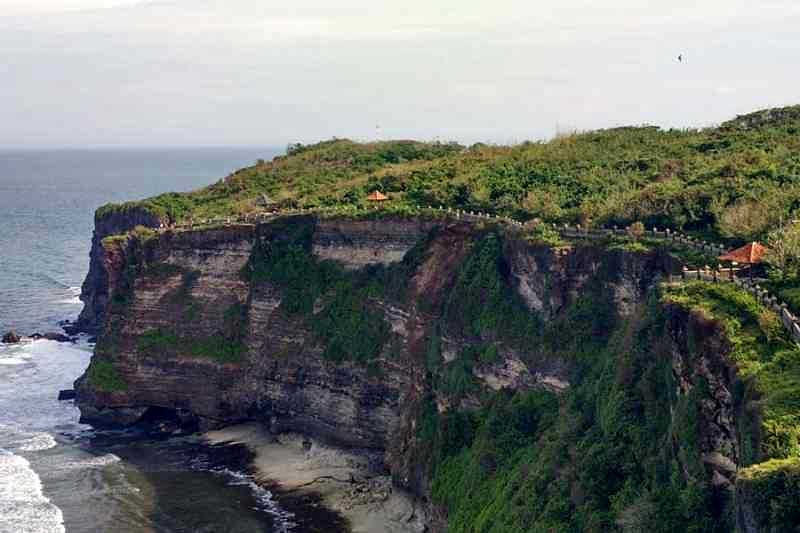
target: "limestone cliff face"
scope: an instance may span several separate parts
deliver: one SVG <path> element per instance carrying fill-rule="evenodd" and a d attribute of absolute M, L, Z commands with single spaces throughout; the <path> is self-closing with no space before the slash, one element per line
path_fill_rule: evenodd
<path fill-rule="evenodd" d="M 569 389 L 573 370 L 571 360 L 548 352 L 540 345 L 520 345 L 497 338 L 482 338 L 459 333 L 443 323 L 443 308 L 453 292 L 462 266 L 488 230 L 465 223 L 401 219 L 370 221 L 295 216 L 260 225 L 163 232 L 151 236 L 101 242 L 93 253 L 93 269 L 86 283 L 90 286 L 86 313 L 103 318 L 100 337 L 90 370 L 77 382 L 78 403 L 85 421 L 95 424 L 127 425 L 152 416 L 168 415 L 184 423 L 212 428 L 243 420 L 260 420 L 275 432 L 291 430 L 341 445 L 381 450 L 396 482 L 424 496 L 429 489 L 428 471 L 417 453 L 418 417 L 422 400 L 433 395 L 438 409 L 479 407 L 480 394 L 451 395 L 435 389 L 430 372 L 431 341 L 438 327 L 439 364 L 446 365 L 470 346 L 492 344 L 498 356 L 476 362 L 470 372 L 483 390 L 542 388 L 559 393 Z M 503 274 L 524 305 L 544 324 L 555 322 L 581 298 L 602 296 L 617 317 L 633 320 L 662 273 L 675 267 L 660 254 L 633 254 L 582 245 L 557 250 L 526 242 L 510 232 L 504 235 L 501 258 Z M 294 294 L 277 280 L 251 276 L 255 256 L 298 228 L 310 229 L 306 252 L 318 262 L 333 262 L 362 281 L 404 263 L 404 281 L 400 291 L 364 292 L 365 308 L 385 324 L 385 337 L 367 363 L 347 357 L 331 358 L 317 325 L 330 309 L 331 289 L 323 290 L 306 314 L 291 311 Z M 733 419 L 737 408 L 730 395 L 735 379 L 724 359 L 725 345 L 717 331 L 673 310 L 664 342 L 678 386 L 676 396 L 686 395 L 702 381 L 710 387 L 714 401 L 703 405 L 702 459 L 718 485 L 732 485 L 740 455 Z"/>
<path fill-rule="evenodd" d="M 112 212 L 96 218 L 90 253 L 90 263 L 88 275 L 84 281 L 80 298 L 84 306 L 73 328 L 76 332 L 80 331 L 92 333 L 96 333 L 102 325 L 108 301 L 110 285 L 107 276 L 109 270 L 104 264 L 105 259 L 102 244 L 103 239 L 109 236 L 122 234 L 137 226 L 158 227 L 161 222 L 158 217 L 147 211 L 140 208 L 133 208 L 122 212 Z"/>
<path fill-rule="evenodd" d="M 742 385 L 735 370 L 735 366 L 729 358 L 731 347 L 723 328 L 718 322 L 708 319 L 698 312 L 691 312 L 676 306 L 668 306 L 666 310 L 668 338 L 668 352 L 676 385 L 675 395 L 678 401 L 698 391 L 697 413 L 698 417 L 698 445 L 701 460 L 713 486 L 730 491 L 735 485 L 737 468 L 743 464 L 742 447 L 751 445 L 743 441 L 737 426 L 737 418 L 744 407 L 734 394 L 734 389 Z M 694 475 L 684 463 L 682 467 L 687 478 Z M 685 444 L 675 440 L 675 447 Z"/>
<path fill-rule="evenodd" d="M 456 398 L 434 391 L 426 365 L 432 325 L 441 319 L 441 309 L 455 283 L 461 265 L 485 230 L 465 223 L 400 219 L 376 221 L 291 217 L 262 225 L 161 233 L 148 239 L 122 239 L 93 249 L 93 270 L 87 280 L 87 313 L 102 319 L 103 325 L 93 365 L 110 364 L 122 386 L 108 387 L 85 376 L 78 381 L 78 403 L 85 421 L 95 424 L 130 424 L 153 414 L 171 413 L 182 421 L 212 427 L 243 420 L 261 420 L 274 431 L 296 430 L 337 444 L 385 450 L 387 464 L 398 482 L 423 495 L 427 489 L 426 470 L 415 456 L 416 414 L 421 399 L 433 393 L 441 410 L 454 405 L 469 408 L 479 405 L 478 395 Z M 422 259 L 415 264 L 401 299 L 371 298 L 370 308 L 388 324 L 388 337 L 369 364 L 325 357 L 325 343 L 314 331 L 314 323 L 325 303 L 322 296 L 309 317 L 286 311 L 284 288 L 272 281 L 247 279 L 248 264 L 257 246 L 284 230 L 287 223 L 311 226 L 310 252 L 320 261 L 330 260 L 353 272 L 382 265 L 396 265 L 416 245 L 425 242 Z M 592 247 L 556 249 L 532 245 L 507 234 L 502 253 L 509 281 L 530 308 L 545 321 L 556 319 L 591 285 L 600 286 L 622 317 L 642 301 L 664 267 L 662 257 L 608 252 Z M 486 390 L 541 388 L 559 392 L 570 387 L 570 362 L 541 352 L 540 346 L 516 346 L 496 340 L 497 359 L 478 363 L 471 372 Z M 442 332 L 441 364 L 482 339 Z M 208 357 L 205 350 L 217 342 L 236 347 L 235 357 Z M 109 222 L 96 230 L 96 238 L 119 227 Z"/>

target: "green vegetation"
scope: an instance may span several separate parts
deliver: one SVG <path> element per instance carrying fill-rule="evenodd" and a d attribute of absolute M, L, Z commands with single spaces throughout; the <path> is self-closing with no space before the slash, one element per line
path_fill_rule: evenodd
<path fill-rule="evenodd" d="M 238 363 L 242 361 L 244 354 L 244 346 L 240 340 L 227 338 L 221 334 L 204 337 L 181 337 L 177 333 L 160 329 L 156 329 L 145 332 L 137 338 L 137 350 L 141 353 L 153 357 L 166 357 L 180 355 L 209 359 L 221 363 Z"/>
<path fill-rule="evenodd" d="M 417 437 L 424 445 L 419 455 L 429 458 L 433 466 L 433 500 L 448 509 L 448 532 L 508 532 L 639 531 L 668 532 L 681 531 L 726 532 L 732 530 L 731 499 L 710 487 L 699 453 L 699 406 L 709 393 L 700 382 L 693 393 L 677 402 L 668 352 L 663 351 L 664 321 L 655 302 L 641 319 L 616 325 L 605 335 L 584 334 L 594 340 L 577 362 L 570 389 L 559 397 L 547 392 L 500 392 L 486 397 L 482 407 L 473 413 L 451 409 L 440 415 L 433 404 L 423 405 Z M 593 311 L 587 298 L 576 305 L 563 327 Z M 548 349 L 555 349 L 558 339 L 544 340 Z M 689 468 L 690 477 L 685 477 L 684 468 Z"/>
<path fill-rule="evenodd" d="M 528 311 L 518 294 L 512 289 L 507 280 L 509 267 L 504 261 L 502 251 L 502 239 L 497 233 L 489 233 L 476 243 L 472 252 L 460 267 L 455 287 L 450 293 L 444 309 L 444 316 L 449 328 L 462 335 L 483 339 L 502 338 L 518 343 L 535 339 L 541 331 L 541 325 L 535 316 Z"/>
<path fill-rule="evenodd" d="M 164 357 L 185 356 L 209 359 L 221 363 L 241 363 L 245 354 L 244 338 L 247 328 L 247 308 L 239 302 L 235 302 L 223 311 L 220 329 L 211 335 L 199 336 L 195 332 L 183 333 L 183 328 L 179 331 L 166 330 L 158 328 L 149 330 L 138 336 L 136 347 L 139 353 L 152 357 Z M 181 286 L 178 290 L 178 294 L 187 290 L 197 275 L 197 271 L 187 271 L 183 273 Z M 184 319 L 188 314 L 199 312 L 197 304 L 188 296 L 188 300 L 177 301 L 184 306 Z"/>
<path fill-rule="evenodd" d="M 282 288 L 283 293 L 282 308 L 292 314 L 310 315 L 318 298 L 331 287 L 344 275 L 341 268 L 329 261 L 317 261 L 311 252 L 311 239 L 314 229 L 313 221 L 309 217 L 298 220 L 279 220 L 269 225 L 266 234 L 260 235 L 244 273 L 246 277 L 252 281 L 268 281 Z"/>
<path fill-rule="evenodd" d="M 350 280 L 343 280 L 332 289 L 333 295 L 327 301 L 321 312 L 312 318 L 312 329 L 324 346 L 323 356 L 334 361 L 353 360 L 357 362 L 365 362 L 377 356 L 390 335 L 390 328 L 381 313 L 375 311 L 370 305 L 366 290 Z"/>
<path fill-rule="evenodd" d="M 531 223 L 525 226 L 525 239 L 534 244 L 542 244 L 554 247 L 564 246 L 566 243 L 561 237 L 560 233 L 555 229 L 543 223 Z"/>
<path fill-rule="evenodd" d="M 800 521 L 800 459 L 796 458 L 769 461 L 739 471 L 739 485 L 754 513 L 757 526 L 766 531 L 786 532 L 795 531 Z"/>
<path fill-rule="evenodd" d="M 99 359 L 94 357 L 87 371 L 89 383 L 98 390 L 106 392 L 118 392 L 127 390 L 128 386 L 124 379 L 119 374 L 112 361 Z"/>
<path fill-rule="evenodd" d="M 753 296 L 731 284 L 714 284 L 699 282 L 693 282 L 681 286 L 669 288 L 664 296 L 665 301 L 677 304 L 700 312 L 721 322 L 732 345 L 731 357 L 739 370 L 741 378 L 752 386 L 760 408 L 762 433 L 760 449 L 753 450 L 745 459 L 749 464 L 765 458 L 800 457 L 800 349 L 792 342 L 783 328 L 776 314 L 760 305 Z"/>
<path fill-rule="evenodd" d="M 286 155 L 240 170 L 217 183 L 194 192 L 165 194 L 139 202 L 107 206 L 98 210 L 98 218 L 113 212 L 140 208 L 171 221 L 256 211 L 256 199 L 265 192 L 281 206 L 366 208 L 366 193 L 376 188 L 390 195 L 392 210 L 421 205 L 440 205 L 508 215 L 521 219 L 624 227 L 639 220 L 646 226 L 707 233 L 708 237 L 727 238 L 736 241 L 762 237 L 782 219 L 789 220 L 800 199 L 800 106 L 749 114 L 714 128 L 699 130 L 664 130 L 654 127 L 628 127 L 576 134 L 544 142 L 528 142 L 515 146 L 474 145 L 468 148 L 452 144 L 392 141 L 361 144 L 339 138 L 310 146 L 292 147 Z"/>
<path fill-rule="evenodd" d="M 298 217 L 290 220 L 279 220 L 263 227 L 243 275 L 254 282 L 269 282 L 280 288 L 283 294 L 281 307 L 286 313 L 304 317 L 323 348 L 323 356 L 334 361 L 350 360 L 365 364 L 379 355 L 392 333 L 382 313 L 376 311 L 376 300 L 404 300 L 409 278 L 423 258 L 430 238 L 424 239 L 408 252 L 401 262 L 387 267 L 374 265 L 356 272 L 348 272 L 333 262 L 318 260 L 311 251 L 311 238 L 314 227 L 313 218 Z"/>

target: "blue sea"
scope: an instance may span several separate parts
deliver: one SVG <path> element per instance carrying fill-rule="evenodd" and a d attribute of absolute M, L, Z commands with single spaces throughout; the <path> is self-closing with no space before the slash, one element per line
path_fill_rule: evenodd
<path fill-rule="evenodd" d="M 71 401 L 57 402 L 58 390 L 69 388 L 88 365 L 92 346 L 84 339 L 74 345 L 43 340 L 0 346 L 0 533 L 99 532 L 238 532 L 287 530 L 288 523 L 267 492 L 255 486 L 244 473 L 232 471 L 194 441 L 145 442 L 135 436 L 98 434 L 78 422 L 79 414 Z M 208 184 L 260 158 L 269 160 L 280 151 L 267 148 L 209 149 L 0 151 L 0 334 L 12 329 L 23 335 L 59 330 L 58 321 L 75 318 L 82 307 L 77 297 L 88 267 L 94 210 L 102 204 L 142 198 L 166 191 L 186 191 Z"/>

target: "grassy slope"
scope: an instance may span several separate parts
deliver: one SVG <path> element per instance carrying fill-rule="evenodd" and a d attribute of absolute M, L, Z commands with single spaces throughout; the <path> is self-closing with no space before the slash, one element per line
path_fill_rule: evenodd
<path fill-rule="evenodd" d="M 577 134 L 543 143 L 526 143 L 515 146 L 461 145 L 399 141 L 360 144 L 347 140 L 333 140 L 306 147 L 294 147 L 289 154 L 239 171 L 213 185 L 188 194 L 166 194 L 140 202 L 100 208 L 98 215 L 139 204 L 162 216 L 180 219 L 254 211 L 257 197 L 264 192 L 283 205 L 309 206 L 364 205 L 367 191 L 376 188 L 392 194 L 394 206 L 439 204 L 513 215 L 522 219 L 537 217 L 550 221 L 589 221 L 595 224 L 625 224 L 638 219 L 650 225 L 669 226 L 686 230 L 719 232 L 719 220 L 727 209 L 752 199 L 768 207 L 768 217 L 776 221 L 795 207 L 800 199 L 800 106 L 749 114 L 712 129 L 663 131 L 655 127 L 622 128 Z"/>

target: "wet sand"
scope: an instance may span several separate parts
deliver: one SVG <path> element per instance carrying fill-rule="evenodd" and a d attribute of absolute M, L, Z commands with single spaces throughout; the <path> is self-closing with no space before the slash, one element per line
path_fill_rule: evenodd
<path fill-rule="evenodd" d="M 254 455 L 252 469 L 256 482 L 274 490 L 276 498 L 282 507 L 289 510 L 297 504 L 306 508 L 316 500 L 323 506 L 339 515 L 343 519 L 341 524 L 330 524 L 332 529 L 314 528 L 319 531 L 344 528 L 355 533 L 422 533 L 425 529 L 424 509 L 408 494 L 392 486 L 390 477 L 380 470 L 381 454 L 364 450 L 348 450 L 329 447 L 296 434 L 271 435 L 262 425 L 253 423 L 235 426 L 207 433 L 205 437 L 211 444 L 238 443 L 246 445 Z"/>

